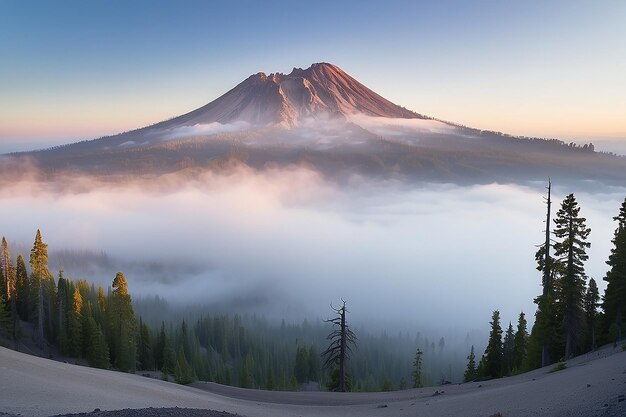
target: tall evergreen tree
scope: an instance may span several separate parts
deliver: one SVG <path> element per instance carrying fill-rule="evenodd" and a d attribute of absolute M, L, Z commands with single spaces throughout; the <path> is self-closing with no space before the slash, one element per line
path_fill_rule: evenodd
<path fill-rule="evenodd" d="M 4 295 L 7 302 L 11 302 L 16 290 L 16 272 L 10 257 L 8 244 L 5 237 L 2 237 L 0 259 L 0 265 L 2 276 L 2 294 Z"/>
<path fill-rule="evenodd" d="M 622 204 L 618 215 L 612 219 L 618 222 L 618 226 L 615 232 L 612 242 L 614 246 L 611 251 L 607 264 L 610 268 L 604 279 L 607 283 L 603 298 L 602 307 L 605 313 L 606 320 L 605 331 L 612 327 L 615 329 L 615 333 L 616 340 L 620 340 L 624 331 L 624 323 L 623 316 L 626 311 L 626 198 Z"/>
<path fill-rule="evenodd" d="M 146 370 L 150 370 L 154 368 L 154 362 L 152 350 L 152 340 L 149 327 L 143 321 L 140 316 L 138 339 L 138 346 L 137 355 L 138 353 L 137 361 L 141 369 Z"/>
<path fill-rule="evenodd" d="M 485 375 L 496 378 L 501 376 L 503 354 L 502 331 L 500 323 L 500 312 L 496 310 L 492 313 L 491 329 L 488 344 L 485 353 Z"/>
<path fill-rule="evenodd" d="M 22 320 L 29 320 L 29 313 L 30 309 L 29 300 L 30 295 L 28 274 L 23 256 L 21 254 L 17 256 L 16 267 L 16 283 L 17 305 L 18 314 Z"/>
<path fill-rule="evenodd" d="M 305 346 L 298 346 L 296 353 L 294 370 L 294 374 L 298 383 L 302 384 L 303 383 L 308 382 L 309 374 L 309 369 L 308 352 Z"/>
<path fill-rule="evenodd" d="M 128 291 L 128 285 L 123 273 L 118 271 L 112 284 L 111 305 L 108 314 L 111 331 L 111 347 L 110 351 L 114 366 L 123 371 L 135 371 L 136 350 L 135 341 L 135 318 L 130 295 Z"/>
<path fill-rule="evenodd" d="M 584 306 L 586 322 L 586 343 L 585 350 L 594 350 L 596 347 L 596 333 L 598 317 L 598 309 L 600 298 L 598 289 L 595 280 L 591 277 L 584 300 Z"/>
<path fill-rule="evenodd" d="M 518 371 L 522 369 L 522 365 L 526 357 L 528 341 L 529 336 L 527 332 L 527 322 L 525 318 L 525 314 L 521 312 L 518 319 L 518 323 L 514 339 L 513 358 L 513 369 L 518 370 Z"/>
<path fill-rule="evenodd" d="M 513 368 L 513 359 L 515 343 L 514 338 L 514 332 L 513 327 L 511 322 L 510 322 L 504 337 L 503 346 L 502 374 L 502 375 L 506 376 L 510 375 Z"/>
<path fill-rule="evenodd" d="M 467 358 L 468 360 L 468 364 L 466 370 L 464 374 L 464 382 L 468 382 L 472 381 L 477 378 L 478 374 L 478 370 L 477 370 L 474 350 L 474 346 L 472 344 L 469 354 Z"/>
<path fill-rule="evenodd" d="M 314 345 L 311 345 L 308 352 L 308 371 L 309 379 L 315 381 L 319 382 L 320 378 L 320 371 L 321 367 L 320 360 L 320 356 L 317 350 Z"/>
<path fill-rule="evenodd" d="M 108 347 L 103 333 L 100 327 L 96 322 L 90 311 L 90 313 L 85 315 L 86 318 L 84 322 L 85 334 L 86 357 L 90 366 L 104 369 L 108 368 L 110 364 Z"/>
<path fill-rule="evenodd" d="M 583 264 L 588 258 L 586 251 L 591 245 L 587 240 L 591 230 L 586 225 L 586 219 L 579 215 L 580 209 L 573 194 L 569 194 L 564 200 L 556 216 L 554 234 L 559 240 L 554 244 L 555 254 L 564 266 L 560 279 L 559 292 L 559 301 L 560 309 L 563 319 L 563 334 L 565 341 L 565 358 L 571 357 L 574 352 L 579 334 L 582 328 L 582 308 L 586 277 Z"/>
<path fill-rule="evenodd" d="M 11 320 L 10 311 L 7 307 L 7 303 L 6 303 L 2 294 L 0 294 L 0 332 L 9 335 L 11 332 Z"/>
<path fill-rule="evenodd" d="M 422 375 L 422 360 L 423 352 L 418 348 L 416 351 L 413 364 L 413 374 L 412 372 L 413 380 L 413 388 L 420 388 L 423 386 Z"/>
<path fill-rule="evenodd" d="M 69 344 L 68 321 L 68 317 L 72 308 L 68 308 L 68 281 L 64 277 L 64 271 L 60 269 L 57 285 L 58 327 L 59 325 L 58 334 L 58 341 L 59 349 L 62 355 L 69 355 Z"/>
<path fill-rule="evenodd" d="M 36 325 L 36 334 L 35 339 L 38 346 L 43 349 L 45 334 L 51 335 L 52 319 L 51 315 L 52 309 L 52 300 L 51 296 L 56 290 L 53 277 L 48 268 L 48 257 L 47 246 L 42 239 L 40 230 L 37 230 L 35 240 L 30 254 L 31 278 L 29 285 L 31 289 L 30 298 L 33 302 L 32 305 L 33 318 Z"/>
<path fill-rule="evenodd" d="M 83 301 L 82 296 L 78 287 L 74 287 L 72 298 L 72 307 L 68 319 L 68 351 L 71 356 L 76 357 L 81 357 L 83 352 L 83 336 L 82 317 Z"/>

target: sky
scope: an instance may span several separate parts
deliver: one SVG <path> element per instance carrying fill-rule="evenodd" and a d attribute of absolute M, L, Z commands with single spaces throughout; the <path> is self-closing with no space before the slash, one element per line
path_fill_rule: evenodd
<path fill-rule="evenodd" d="M 626 138 L 626 2 L 620 0 L 595 2 L 574 0 L 510 2 L 492 1 L 321 1 L 313 2 L 273 1 L 176 1 L 71 1 L 55 2 L 3 0 L 0 4 L 0 148 L 4 152 L 103 136 L 141 127 L 188 112 L 216 98 L 255 72 L 290 72 L 293 67 L 307 68 L 313 62 L 332 62 L 389 100 L 420 113 L 474 127 L 521 135 L 602 141 Z"/>

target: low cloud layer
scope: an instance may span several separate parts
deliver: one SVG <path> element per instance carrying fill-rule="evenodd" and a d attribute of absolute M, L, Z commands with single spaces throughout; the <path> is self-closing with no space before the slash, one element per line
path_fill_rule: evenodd
<path fill-rule="evenodd" d="M 247 123 L 242 121 L 228 124 L 222 124 L 218 122 L 214 122 L 206 124 L 196 124 L 192 126 L 185 126 L 172 129 L 165 133 L 164 139 L 175 139 L 185 137 L 189 137 L 205 135 L 211 135 L 215 134 L 236 132 L 248 129 L 251 126 Z"/>
<path fill-rule="evenodd" d="M 155 182 L 111 185 L 85 183 L 62 192 L 27 181 L 15 185 L 1 194 L 0 216 L 3 220 L 2 232 L 14 246 L 13 255 L 28 250 L 38 227 L 54 255 L 50 261 L 55 268 L 64 268 L 69 276 L 108 285 L 118 269 L 126 273 L 131 291 L 135 296 L 158 294 L 174 301 L 223 303 L 231 299 L 263 298 L 271 314 L 294 320 L 328 315 L 328 304 L 343 298 L 348 300 L 352 316 L 359 322 L 393 323 L 400 327 L 486 328 L 492 309 L 501 309 L 504 321 L 515 320 L 520 310 L 534 314 L 533 297 L 540 293 L 540 274 L 535 270 L 534 253 L 542 238 L 544 211 L 541 187 L 533 188 L 495 184 L 482 186 L 426 185 L 412 187 L 385 182 L 355 181 L 354 186 L 341 188 L 325 181 L 316 173 L 304 168 L 295 167 L 258 172 L 242 167 L 221 175 L 207 173 L 193 180 L 168 175 Z M 626 189 L 612 189 L 603 194 L 576 194 L 592 232 L 590 258 L 586 270 L 601 286 L 614 227 L 612 219 L 625 195 Z M 556 204 L 570 190 L 556 189 Z"/>

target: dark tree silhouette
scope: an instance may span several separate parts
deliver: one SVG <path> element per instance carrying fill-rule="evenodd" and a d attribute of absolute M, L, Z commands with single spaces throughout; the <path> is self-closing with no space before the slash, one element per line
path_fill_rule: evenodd
<path fill-rule="evenodd" d="M 626 198 L 621 206 L 619 214 L 612 219 L 618 222 L 618 226 L 615 232 L 613 242 L 614 246 L 607 262 L 610 268 L 604 279 L 607 283 L 603 299 L 602 307 L 605 313 L 607 322 L 606 327 L 607 330 L 611 328 L 615 330 L 614 341 L 621 339 L 623 324 L 623 315 L 626 308 Z"/>
<path fill-rule="evenodd" d="M 487 348 L 486 347 L 484 358 L 485 358 L 484 369 L 486 376 L 488 376 L 496 378 L 501 376 L 503 355 L 502 330 L 500 323 L 500 314 L 498 310 L 495 310 L 492 315 L 491 330 Z"/>
<path fill-rule="evenodd" d="M 324 368 L 329 368 L 334 366 L 338 368 L 338 385 L 337 390 L 343 392 L 347 392 L 346 369 L 346 365 L 352 351 L 352 346 L 356 346 L 356 337 L 348 325 L 346 319 L 346 302 L 342 299 L 342 306 L 338 308 L 331 307 L 337 316 L 325 321 L 333 324 L 334 329 L 327 337 L 330 343 L 327 349 L 320 354 L 325 358 L 324 364 Z"/>
<path fill-rule="evenodd" d="M 579 216 L 580 209 L 573 194 L 569 194 L 562 203 L 555 220 L 556 227 L 554 231 L 555 236 L 561 240 L 554 244 L 555 254 L 563 266 L 560 279 L 559 298 L 560 310 L 563 316 L 563 333 L 565 341 L 565 359 L 573 355 L 581 325 L 583 309 L 582 307 L 584 295 L 586 277 L 583 264 L 588 258 L 586 251 L 591 245 L 587 240 L 591 230 L 585 225 L 586 219 Z"/>
<path fill-rule="evenodd" d="M 521 312 L 518 319 L 518 323 L 517 328 L 514 339 L 513 358 L 513 369 L 518 370 L 522 369 L 522 364 L 526 357 L 528 343 L 527 322 L 525 318 L 525 314 Z"/>
<path fill-rule="evenodd" d="M 422 358 L 423 352 L 418 348 L 415 354 L 414 364 L 413 362 L 414 370 L 412 375 L 414 381 L 413 388 L 420 388 L 423 386 L 422 379 Z"/>
<path fill-rule="evenodd" d="M 472 345 L 469 355 L 467 356 L 468 362 L 467 368 L 464 374 L 464 382 L 468 382 L 472 381 L 477 378 L 478 374 L 478 370 L 477 370 L 474 350 L 474 346 Z"/>
<path fill-rule="evenodd" d="M 596 346 L 596 332 L 599 302 L 600 298 L 598 289 L 595 280 L 591 277 L 584 300 L 584 306 L 586 321 L 586 327 L 587 331 L 586 338 L 586 344 L 585 349 L 594 350 Z"/>
<path fill-rule="evenodd" d="M 542 284 L 543 290 L 541 295 L 535 299 L 535 303 L 538 305 L 533 334 L 538 340 L 534 343 L 539 343 L 541 347 L 541 367 L 545 366 L 551 363 L 550 348 L 555 344 L 554 335 L 557 330 L 557 324 L 553 314 L 555 310 L 554 306 L 555 300 L 554 294 L 555 284 L 555 277 L 558 266 L 556 261 L 550 255 L 551 240 L 550 236 L 551 212 L 551 182 L 549 179 L 547 189 L 547 196 L 545 199 L 547 208 L 546 217 L 545 241 L 540 247 L 535 256 L 536 260 L 538 264 L 537 269 L 542 272 Z"/>

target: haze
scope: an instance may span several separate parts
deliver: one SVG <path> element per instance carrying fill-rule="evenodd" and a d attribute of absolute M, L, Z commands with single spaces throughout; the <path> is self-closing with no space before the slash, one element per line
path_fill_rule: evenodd
<path fill-rule="evenodd" d="M 157 181 L 110 185 L 79 179 L 67 188 L 25 181 L 3 189 L 0 216 L 14 256 L 21 252 L 27 256 L 36 229 L 40 227 L 51 252 L 50 264 L 75 279 L 85 279 L 108 286 L 118 269 L 125 271 L 133 296 L 158 294 L 178 303 L 226 303 L 238 298 L 235 310 L 255 312 L 288 321 L 327 316 L 329 304 L 343 298 L 348 300 L 354 321 L 371 325 L 389 322 L 417 331 L 423 328 L 486 329 L 492 309 L 501 309 L 503 321 L 514 320 L 521 309 L 527 313 L 531 322 L 534 312 L 533 297 L 540 293 L 540 277 L 534 262 L 535 245 L 542 242 L 544 212 L 542 183 L 532 187 L 496 184 L 466 187 L 424 184 L 409 186 L 354 177 L 349 185 L 341 186 L 323 180 L 317 173 L 301 167 L 256 171 L 241 167 L 219 175 L 206 173 L 194 180 L 165 175 Z M 626 189 L 609 189 L 591 194 L 578 190 L 562 190 L 556 184 L 555 203 L 559 204 L 564 194 L 575 191 L 593 234 L 587 273 L 598 281 L 601 288 L 614 227 L 612 219 L 626 193 Z"/>

